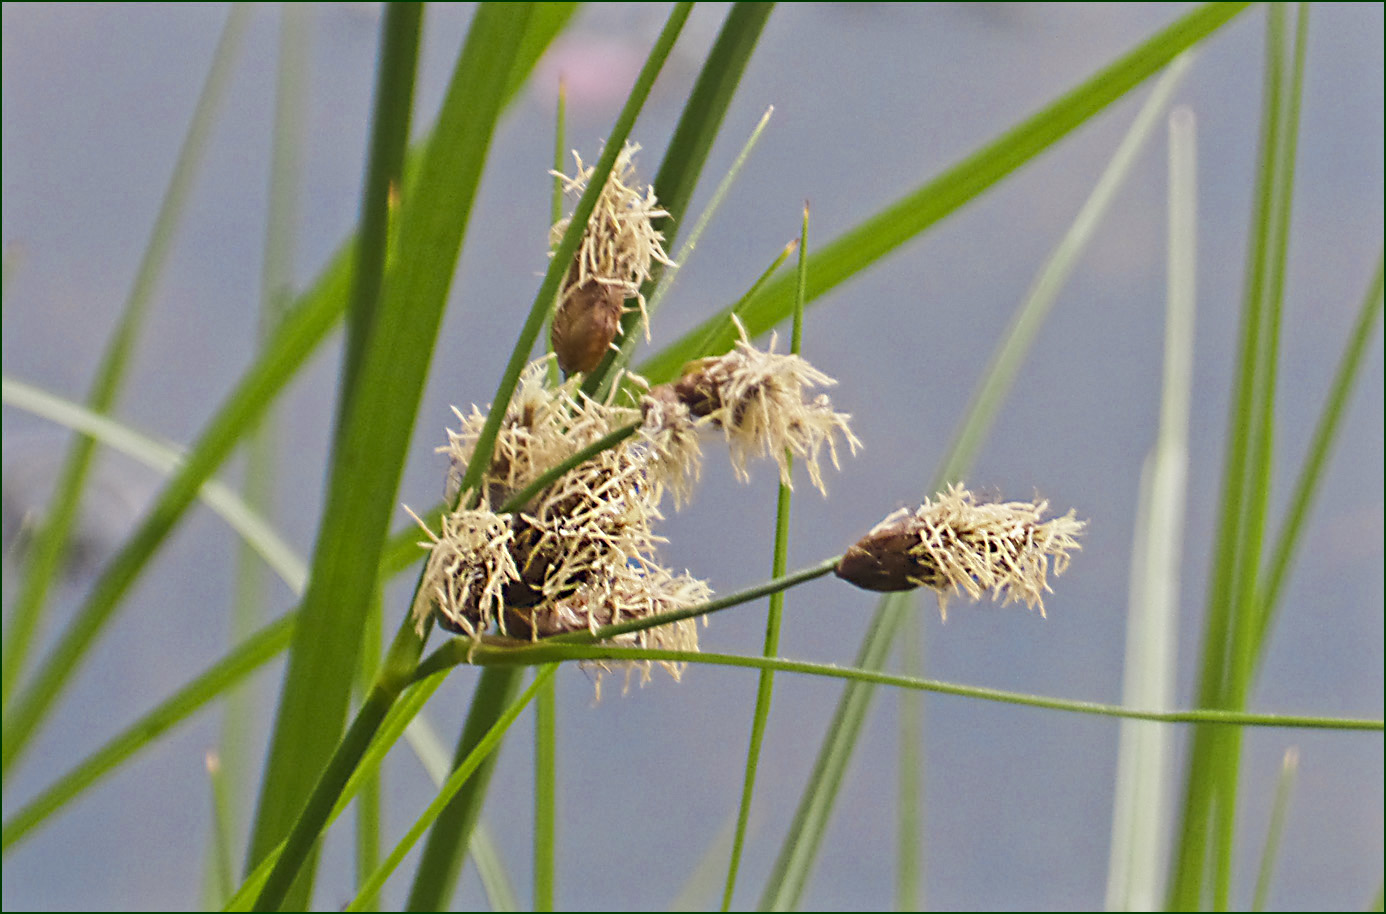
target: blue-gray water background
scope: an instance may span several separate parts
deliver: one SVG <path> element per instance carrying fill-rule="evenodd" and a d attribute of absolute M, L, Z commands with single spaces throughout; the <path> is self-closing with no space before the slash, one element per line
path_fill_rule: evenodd
<path fill-rule="evenodd" d="M 1032 112 L 1184 11 L 1181 5 L 787 4 L 773 12 L 691 210 L 696 213 L 767 105 L 776 109 L 766 135 L 655 322 L 656 348 L 740 294 L 798 230 L 802 200 L 812 200 L 811 246 L 831 239 Z M 1149 146 L 1040 335 L 968 480 L 980 490 L 1074 507 L 1090 524 L 1083 551 L 1047 601 L 1048 620 L 1018 608 L 955 603 L 945 626 L 923 598 L 927 676 L 1105 703 L 1120 701 L 1129 564 L 1139 475 L 1158 415 L 1164 304 L 1165 160 L 1163 135 Z M 4 293 L 3 358 L 5 373 L 81 400 L 133 277 L 224 19 L 225 6 L 3 6 L 3 243 L 18 254 Z M 828 499 L 800 484 L 793 508 L 791 568 L 837 553 L 886 513 L 923 495 L 987 360 L 1033 277 L 1079 208 L 1147 91 L 1143 88 L 944 223 L 816 303 L 806 319 L 805 355 L 841 382 L 832 394 L 867 447 L 830 476 Z M 755 688 L 752 673 L 698 667 L 622 696 L 613 681 L 594 707 L 590 677 L 572 667 L 560 671 L 558 905 L 570 908 L 665 908 L 736 809 Z M 1116 721 L 929 696 L 923 700 L 924 903 L 933 908 L 1089 908 L 1104 901 L 1118 728 Z M 488 399 L 544 265 L 555 74 L 570 76 L 568 142 L 593 158 L 668 7 L 627 4 L 584 9 L 495 135 L 399 497 L 417 508 L 439 498 L 447 408 Z M 1315 6 L 1311 22 L 1283 344 L 1273 505 L 1277 522 L 1383 237 L 1383 7 L 1363 4 Z M 117 416 L 145 432 L 189 442 L 254 356 L 280 12 L 259 6 Z M 1260 107 L 1264 12 L 1250 11 L 1206 43 L 1178 97 L 1199 118 L 1200 264 L 1190 482 L 1180 608 L 1178 704 L 1191 704 L 1233 367 Z M 1383 369 L 1378 327 L 1251 705 L 1258 710 L 1381 717 L 1383 710 Z M 208 710 L 158 743 L 4 858 L 4 908 L 196 908 L 211 809 L 203 753 L 217 742 L 220 710 Z M 210 512 L 198 507 L 170 540 L 5 789 L 5 815 L 226 650 L 236 540 Z M 1246 733 L 1235 904 L 1247 906 L 1282 753 L 1298 745 L 1302 759 L 1270 905 L 1288 908 L 1361 908 L 1382 881 L 1382 735 L 1251 729 Z M 351 229 L 357 213 L 377 41 L 377 6 L 313 7 L 294 276 L 304 286 Z M 878 908 L 893 903 L 897 694 L 881 689 L 843 789 L 804 908 Z M 762 579 L 770 565 L 776 474 L 762 463 L 743 486 L 712 446 L 696 501 L 665 524 L 668 564 L 700 574 L 723 593 Z M 737 904 L 755 904 L 840 691 L 838 682 L 778 676 Z M 277 408 L 281 449 L 277 525 L 307 555 L 321 508 L 340 338 L 304 370 Z M 782 654 L 850 664 L 875 602 L 830 578 L 789 592 Z M 524 900 L 528 898 L 532 786 L 528 716 L 507 740 L 485 814 Z M 698 7 L 634 133 L 651 176 L 725 6 Z M 6 512 L 41 504 L 66 438 L 56 427 L 6 407 L 3 417 Z M 141 467 L 105 459 L 85 527 L 101 562 L 160 482 Z M 466 6 L 428 9 L 415 130 L 431 123 L 471 13 Z M 421 769 L 403 748 L 389 764 L 386 840 L 395 841 L 433 794 Z M 759 653 L 764 605 L 718 614 L 704 633 L 705 650 Z M 316 905 L 336 909 L 349 898 L 351 844 L 342 826 L 328 839 Z M 446 740 L 454 737 L 476 673 L 458 670 L 428 710 Z M 283 668 L 278 662 L 253 680 L 263 714 L 248 756 L 258 767 Z M 92 581 L 87 569 L 59 592 L 44 649 Z M 456 903 L 485 904 L 469 867 Z M 267 595 L 272 614 L 294 603 L 278 582 Z M 406 876 L 395 877 L 383 903 L 401 905 Z M 404 611 L 405 594 L 390 590 L 388 619 Z M 17 575 L 6 559 L 6 613 Z"/>

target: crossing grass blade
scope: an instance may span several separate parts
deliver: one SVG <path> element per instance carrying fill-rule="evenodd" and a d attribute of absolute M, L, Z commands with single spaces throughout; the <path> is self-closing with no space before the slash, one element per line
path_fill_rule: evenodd
<path fill-rule="evenodd" d="M 219 106 L 226 93 L 235 60 L 249 21 L 249 7 L 238 3 L 231 8 L 152 231 L 114 333 L 109 340 L 87 398 L 88 407 L 97 414 L 108 413 L 117 400 L 147 312 L 177 232 L 194 179 L 200 167 Z M 95 450 L 94 440 L 78 436 L 64 459 L 45 520 L 37 532 L 5 634 L 0 662 L 0 704 L 8 713 L 12 696 L 29 657 L 29 651 L 39 631 L 47 595 L 63 558 L 85 488 Z"/>
<path fill-rule="evenodd" d="M 284 685 L 254 832 L 251 860 L 256 863 L 286 834 L 291 840 L 255 905 L 262 909 L 307 903 L 312 871 L 308 853 L 322 810 L 304 810 L 305 800 L 327 798 L 313 787 L 341 737 L 352 673 L 357 663 L 364 613 L 377 585 L 376 572 L 429 362 L 493 130 L 501 112 L 501 98 L 528 22 L 528 6 L 480 6 L 474 17 L 443 102 L 433 140 L 423 158 L 414 194 L 404 199 L 399 217 L 397 271 L 384 283 L 366 333 L 358 374 L 346 379 L 340 395 L 350 399 L 337 435 L 326 508 Z M 377 108 L 409 103 L 419 28 L 399 38 L 388 27 L 396 7 L 388 7 L 385 37 L 396 38 L 409 58 L 407 87 L 402 81 L 377 96 Z M 384 261 L 385 233 L 380 231 L 373 259 Z M 302 880 L 291 893 L 288 884 L 303 862 Z M 399 135 L 393 147 L 401 149 L 408 136 Z M 393 122 L 395 131 L 407 130 L 407 123 Z"/>
<path fill-rule="evenodd" d="M 563 238 L 559 241 L 504 371 L 485 423 L 479 432 L 458 496 L 465 499 L 479 485 L 482 473 L 489 463 L 502 419 L 552 302 L 556 299 L 560 281 L 572 261 L 602 189 L 640 111 L 691 10 L 691 3 L 676 4 L 653 46 L 612 129 Z M 479 817 L 497 756 L 483 756 L 475 773 L 439 815 L 424 846 L 407 901 L 409 910 L 435 910 L 445 906 L 460 870 L 462 852 L 468 845 L 470 831 Z M 471 757 L 478 739 L 508 706 L 507 698 L 520 688 L 517 670 L 487 670 L 479 682 L 454 755 L 456 761 Z"/>
<path fill-rule="evenodd" d="M 1179 64 L 1162 78 L 1071 228 L 1043 268 L 977 385 L 961 424 L 930 488 L 931 493 L 960 478 L 974 457 L 1050 305 L 1120 183 L 1143 139 L 1148 136 L 1186 64 Z M 760 901 L 761 907 L 782 910 L 795 908 L 804 890 L 840 784 L 870 704 L 870 686 L 854 683 L 845 688 L 832 724 L 826 735 L 794 819 Z M 883 597 L 860 649 L 858 667 L 877 670 L 887 656 L 903 613 L 914 612 L 914 595 L 908 592 Z M 1142 47 L 1102 72 L 1122 70 L 1124 61 L 1149 58 Z M 1097 88 L 1092 79 L 1057 103 Z M 977 154 L 965 161 L 986 160 L 1000 153 Z M 1043 113 L 1029 123 L 1046 119 Z"/>
<path fill-rule="evenodd" d="M 1039 155 L 1170 62 L 1174 57 L 1208 37 L 1244 10 L 1247 4 L 1231 3 L 1201 5 L 1018 125 L 836 239 L 818 248 L 809 263 L 810 281 L 805 300 L 810 303 L 940 221 Z M 637 370 L 655 385 L 673 379 L 686 362 L 704 355 L 728 350 L 736 337 L 734 328 L 718 325 L 719 318 L 713 316 L 644 362 Z M 748 304 L 741 316 L 751 336 L 760 335 L 790 315 L 793 308 L 795 277 L 787 273 L 768 283 Z M 703 343 L 711 334 L 715 345 L 704 348 Z"/>

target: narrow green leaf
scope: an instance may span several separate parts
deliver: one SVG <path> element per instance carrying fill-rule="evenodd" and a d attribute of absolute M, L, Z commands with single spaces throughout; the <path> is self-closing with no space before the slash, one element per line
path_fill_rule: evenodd
<path fill-rule="evenodd" d="M 1289 238 L 1276 227 L 1277 218 L 1287 213 L 1289 190 L 1285 172 L 1295 152 L 1284 122 L 1289 108 L 1283 82 L 1285 66 L 1284 7 L 1274 4 L 1267 8 L 1267 45 L 1259 163 L 1248 254 L 1236 381 L 1229 410 L 1222 496 L 1197 695 L 1199 707 L 1243 708 L 1250 679 L 1256 626 L 1255 581 L 1259 568 L 1268 502 L 1279 306 L 1274 262 L 1284 255 L 1274 251 Z M 1170 882 L 1169 907 L 1183 910 L 1210 906 L 1225 910 L 1230 898 L 1233 829 L 1241 736 L 1234 729 L 1196 731 L 1190 744 L 1179 839 Z M 1203 877 L 1207 864 L 1212 863 L 1211 895 Z"/>
<path fill-rule="evenodd" d="M 459 489 L 458 498 L 465 498 L 478 487 L 483 469 L 489 466 L 496 437 L 510 399 L 561 281 L 571 263 L 598 198 L 636 118 L 692 9 L 690 3 L 680 3 L 673 8 L 618 116 L 570 222 L 554 253 L 508 362 Z M 426 842 L 409 896 L 408 907 L 413 910 L 435 910 L 445 905 L 460 870 L 461 852 L 468 844 L 470 830 L 479 816 L 496 760 L 494 755 L 479 762 L 479 770 L 438 819 Z M 486 671 L 477 687 L 466 727 L 460 737 L 455 758 L 471 757 L 475 740 L 505 708 L 498 698 L 512 693 L 520 685 L 513 671 Z"/>
<path fill-rule="evenodd" d="M 1271 815 L 1257 879 L 1251 911 L 1265 910 L 1278 849 L 1282 838 L 1290 797 L 1297 774 L 1299 753 L 1297 747 L 1291 747 L 1285 752 L 1271 809 Z"/>
<path fill-rule="evenodd" d="M 938 176 L 817 251 L 810 263 L 811 282 L 805 300 L 812 302 L 975 198 L 1114 102 L 1185 50 L 1197 44 L 1241 12 L 1248 4 L 1228 3 L 1201 5 L 1074 89 Z M 655 385 L 672 379 L 686 362 L 705 353 L 700 344 L 711 333 L 716 333 L 713 353 L 727 350 L 735 338 L 733 329 L 716 326 L 718 319 L 712 317 L 643 363 L 637 370 Z M 742 316 L 752 337 L 770 329 L 792 311 L 794 277 L 785 275 L 767 285 L 749 305 Z"/>
<path fill-rule="evenodd" d="M 310 894 L 312 864 L 291 896 L 284 874 L 293 874 L 317 835 L 313 828 L 295 826 L 311 793 L 320 803 L 326 794 L 313 788 L 341 733 L 366 610 L 375 588 L 378 561 L 435 340 L 504 89 L 527 18 L 527 9 L 481 6 L 477 11 L 448 89 L 412 195 L 405 198 L 400 215 L 398 268 L 383 285 L 365 333 L 358 375 L 344 378 L 340 396 L 351 401 L 341 416 L 319 540 L 282 691 L 249 856 L 255 864 L 286 834 L 292 835 L 256 906 L 304 905 Z M 407 12 L 387 7 L 376 121 L 381 122 L 385 108 L 411 105 L 412 79 L 389 79 L 389 73 L 413 72 L 419 37 L 419 10 Z M 391 129 L 401 133 L 388 148 L 404 148 L 408 119 L 390 118 Z M 372 235 L 378 246 L 369 259 L 383 263 L 386 234 Z M 367 180 L 380 177 L 372 163 Z M 379 145 L 372 149 L 373 160 L 383 154 Z M 312 831 L 306 847 L 299 839 Z M 304 819 L 322 816 L 313 810 Z"/>
<path fill-rule="evenodd" d="M 1260 597 L 1257 615 L 1261 625 L 1255 640 L 1259 656 L 1264 656 L 1286 574 L 1293 561 L 1330 454 L 1337 437 L 1348 400 L 1356 381 L 1368 343 L 1381 316 L 1383 305 L 1383 255 L 1379 253 L 1374 273 L 1358 310 L 1358 315 L 1346 344 L 1294 489 L 1288 510 L 1259 591 Z"/>
<path fill-rule="evenodd" d="M 524 708 L 545 683 L 552 679 L 557 667 L 549 666 L 539 672 L 531 686 L 500 715 L 495 719 L 483 738 L 479 740 L 465 758 L 459 761 L 438 795 L 378 869 L 362 886 L 356 898 L 347 906 L 346 910 L 367 910 L 363 906 L 380 888 L 399 863 L 433 822 L 439 818 L 457 793 L 464 787 L 485 758 L 494 754 L 508 729 Z"/>
<path fill-rule="evenodd" d="M 209 751 L 205 757 L 211 797 L 211 830 L 209 874 L 211 878 L 206 889 L 214 898 L 216 906 L 220 906 L 229 895 L 234 884 L 232 857 L 232 825 L 230 814 L 228 792 L 219 757 L 215 752 Z"/>
<path fill-rule="evenodd" d="M 1140 128 L 1128 136 L 1068 234 L 1045 265 L 996 350 L 971 399 L 960 428 L 942 462 L 931 492 L 961 477 L 979 449 L 985 434 L 1034 338 L 1037 329 L 1079 253 L 1111 199 L 1138 146 L 1138 139 L 1156 122 L 1149 102 L 1140 117 Z M 800 802 L 796 816 L 761 900 L 761 906 L 788 909 L 797 905 L 836 797 L 836 792 L 869 705 L 870 687 L 853 683 L 845 689 Z M 876 670 L 886 659 L 902 613 L 915 611 L 912 592 L 883 597 L 858 655 L 873 662 L 857 665 Z M 1102 72 L 1123 71 L 1123 61 L 1146 59 L 1148 43 Z M 1157 106 L 1166 102 L 1177 76 L 1168 77 L 1154 94 Z M 1100 89 L 1092 80 L 1065 96 L 1066 100 Z M 984 150 L 969 161 L 1000 154 Z M 1027 123 L 1044 121 L 1044 112 Z"/>
<path fill-rule="evenodd" d="M 88 407 L 97 414 L 109 412 L 119 397 L 129 362 L 182 217 L 193 181 L 201 165 L 216 114 L 228 86 L 235 58 L 249 22 L 249 8 L 239 3 L 230 10 L 148 242 L 116 328 L 108 342 L 87 397 Z M 79 437 L 70 447 L 56 483 L 47 516 L 37 532 L 5 635 L 0 670 L 0 701 L 6 712 L 40 626 L 46 597 L 63 558 L 85 486 L 94 452 L 94 441 Z M 10 755 L 6 753 L 5 767 L 8 771 Z"/>
<path fill-rule="evenodd" d="M 773 671 L 763 669 L 758 679 L 758 686 L 737 821 L 722 901 L 722 911 L 730 911 L 749 818 L 759 759 L 773 693 Z M 792 490 L 783 477 L 779 485 L 771 575 L 776 578 L 783 576 L 787 566 L 788 532 Z M 809 220 L 809 206 L 805 202 L 799 245 L 798 280 L 791 347 L 791 354 L 800 355 L 802 343 L 803 297 L 807 281 L 807 236 Z M 781 590 L 770 595 L 762 656 L 769 657 L 777 656 L 785 592 Z M 785 474 L 791 473 L 793 466 L 792 454 L 786 451 Z"/>

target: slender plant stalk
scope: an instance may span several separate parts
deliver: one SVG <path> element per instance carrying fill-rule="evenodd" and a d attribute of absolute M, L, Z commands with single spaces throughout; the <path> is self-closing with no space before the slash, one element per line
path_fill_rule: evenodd
<path fill-rule="evenodd" d="M 1260 307 L 1263 314 L 1259 350 L 1256 361 L 1249 479 L 1236 579 L 1232 639 L 1229 646 L 1229 671 L 1224 707 L 1234 710 L 1246 709 L 1254 678 L 1257 633 L 1259 626 L 1256 586 L 1262 562 L 1270 504 L 1279 350 L 1284 298 L 1284 274 L 1288 257 L 1290 216 L 1293 193 L 1308 7 L 1301 2 L 1294 39 L 1294 57 L 1289 67 L 1277 61 L 1278 69 L 1289 72 L 1289 87 L 1277 93 L 1279 130 L 1275 132 L 1273 170 Z M 1221 748 L 1216 756 L 1218 800 L 1214 808 L 1214 908 L 1227 911 L 1231 902 L 1242 732 L 1234 729 L 1221 733 Z M 1269 14 L 1276 49 L 1284 47 L 1282 8 L 1277 6 Z M 1280 49 L 1271 58 L 1280 58 Z"/>
<path fill-rule="evenodd" d="M 477 488 L 483 471 L 489 466 L 498 430 L 522 370 L 579 243 L 602 189 L 658 74 L 691 11 L 691 3 L 676 5 L 651 51 L 613 128 L 588 184 L 574 210 L 570 224 L 556 248 L 538 292 L 513 349 L 458 491 L 461 499 Z M 492 755 L 479 762 L 479 770 L 438 819 L 426 843 L 409 897 L 408 908 L 434 910 L 444 905 L 460 869 L 460 854 L 468 843 L 470 829 L 478 817 L 496 759 Z M 497 670 L 484 672 L 476 690 L 468 726 L 460 736 L 455 758 L 469 758 L 475 747 L 468 742 L 468 734 L 484 733 L 505 709 L 494 698 L 514 693 L 519 684 L 516 670 Z"/>
<path fill-rule="evenodd" d="M 1289 509 L 1272 553 L 1262 585 L 1257 616 L 1261 625 L 1256 637 L 1258 658 L 1263 658 L 1286 576 L 1298 547 L 1333 445 L 1338 435 L 1348 398 L 1358 377 L 1364 354 L 1383 310 L 1383 255 L 1379 252 L 1374 273 L 1359 308 L 1356 320 L 1347 341 L 1292 495 Z"/>
<path fill-rule="evenodd" d="M 117 402 L 146 315 L 171 250 L 221 102 L 227 90 L 236 57 L 249 21 L 249 7 L 236 3 L 229 12 L 161 205 L 118 323 L 104 351 L 87 397 L 87 406 L 97 414 L 108 413 Z M 63 561 L 94 456 L 95 442 L 80 436 L 70 446 L 56 483 L 47 516 L 37 531 L 5 634 L 0 664 L 0 702 L 8 717 L 14 692 L 40 628 L 47 595 Z M 9 770 L 8 746 L 4 769 Z"/>
<path fill-rule="evenodd" d="M 1263 911 L 1266 907 L 1277 854 L 1282 837 L 1291 794 L 1297 776 L 1299 756 L 1297 747 L 1292 746 L 1285 751 L 1271 809 L 1271 816 L 1257 878 L 1251 910 Z"/>
<path fill-rule="evenodd" d="M 261 350 L 271 342 L 292 303 L 292 276 L 297 215 L 297 186 L 302 158 L 308 41 L 311 7 L 284 3 L 280 9 L 280 28 L 268 202 L 269 209 L 263 252 L 257 344 Z M 248 761 L 254 696 L 244 689 L 227 694 L 217 754 L 224 811 L 219 821 L 227 833 L 215 833 L 208 846 L 209 865 L 204 884 L 204 903 L 208 908 L 220 907 L 233 887 L 233 881 L 221 875 L 222 844 L 244 846 L 237 812 L 250 785 Z M 247 502 L 261 517 L 273 518 L 278 460 L 278 438 L 273 409 L 269 409 L 250 434 L 243 487 Z M 263 623 L 266 571 L 253 543 L 242 539 L 236 550 L 236 575 L 232 600 L 230 643 L 240 643 Z"/>
<path fill-rule="evenodd" d="M 533 874 L 533 911 L 552 911 L 554 907 L 557 797 L 557 767 L 556 724 L 557 712 L 556 677 L 550 676 L 535 698 Z M 558 91 L 555 130 L 554 167 L 555 177 L 551 199 L 550 225 L 556 224 L 562 217 L 563 183 L 559 176 L 563 171 L 565 149 L 566 83 L 560 78 Z M 559 383 L 559 369 L 556 360 L 549 360 L 549 377 L 551 387 Z M 548 352 L 552 352 L 551 332 L 545 334 Z M 547 324 L 551 328 L 552 310 Z"/>
<path fill-rule="evenodd" d="M 1282 132 L 1284 10 L 1273 4 L 1267 11 L 1267 53 L 1258 174 L 1248 258 L 1236 384 L 1230 406 L 1222 496 L 1197 698 L 1199 708 L 1231 708 L 1238 609 L 1246 606 L 1237 588 L 1247 580 L 1243 563 L 1259 567 L 1260 534 L 1253 521 L 1265 513 L 1255 506 L 1254 462 L 1263 432 L 1255 425 L 1266 413 L 1259 398 L 1272 395 L 1258 386 L 1270 373 L 1263 363 L 1267 350 L 1265 325 L 1269 306 L 1266 293 Z M 1220 729 L 1195 732 L 1190 750 L 1180 836 L 1170 886 L 1169 907 L 1184 910 L 1206 906 L 1225 907 L 1230 883 L 1230 839 L 1235 801 L 1237 738 Z M 1204 871 L 1210 861 L 1213 865 L 1211 893 L 1205 891 Z"/>
<path fill-rule="evenodd" d="M 307 590 L 291 647 L 247 860 L 252 867 L 290 831 L 341 733 L 354 672 L 359 660 L 366 616 L 375 587 L 376 555 L 398 483 L 400 466 L 389 461 L 391 450 L 403 452 L 414 415 L 407 403 L 417 404 L 423 372 L 396 367 L 399 344 L 408 341 L 415 353 L 429 352 L 441 312 L 441 299 L 429 308 L 426 288 L 411 302 L 381 295 L 389 232 L 389 196 L 402 182 L 422 22 L 422 5 L 404 2 L 387 7 L 383 20 L 370 152 L 362 197 L 361 227 L 347 312 L 347 346 L 339 386 L 337 423 L 329 491 Z M 310 904 L 314 866 L 310 858 L 291 892 L 284 875 L 295 860 L 292 852 L 282 859 L 256 904 L 302 908 Z M 437 228 L 422 219 L 408 237 L 421 245 L 447 245 L 450 236 L 460 245 L 468 199 L 458 222 Z M 391 360 L 390 385 L 380 384 L 358 407 L 357 388 L 362 383 L 379 383 L 387 360 Z M 391 404 L 393 422 L 372 421 L 384 392 L 400 394 Z M 443 155 L 431 150 L 420 183 L 428 187 Z M 466 168 L 466 153 L 446 154 L 450 166 Z M 446 133 L 447 108 L 440 117 L 440 132 Z M 493 111 L 480 115 L 482 125 L 494 120 Z"/>
<path fill-rule="evenodd" d="M 899 782 L 899 810 L 897 818 L 897 863 L 896 911 L 921 911 L 921 847 L 922 820 L 919 784 L 922 776 L 922 756 L 920 749 L 922 734 L 922 704 L 917 693 L 903 690 L 898 696 Z M 923 662 L 923 625 L 919 614 L 910 614 L 903 619 L 900 640 L 903 674 L 910 677 L 921 678 Z"/>
<path fill-rule="evenodd" d="M 769 714 L 773 688 L 773 670 L 762 670 L 758 680 L 758 687 L 736 827 L 722 902 L 722 911 L 730 910 L 749 817 L 759 758 Z M 771 576 L 777 578 L 786 574 L 789 520 L 792 489 L 782 478 L 779 486 Z M 791 354 L 800 355 L 802 343 L 803 295 L 807 278 L 807 237 L 809 218 L 809 205 L 805 202 L 799 247 L 799 290 L 794 317 L 791 346 Z M 770 595 L 762 656 L 769 657 L 777 656 L 785 592 L 781 590 Z M 788 472 L 792 472 L 793 464 L 792 454 L 786 452 L 785 464 Z"/>

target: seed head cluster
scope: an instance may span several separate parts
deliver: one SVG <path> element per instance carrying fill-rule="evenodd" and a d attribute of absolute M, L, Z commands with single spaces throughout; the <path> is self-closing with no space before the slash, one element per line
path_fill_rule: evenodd
<path fill-rule="evenodd" d="M 689 499 L 701 471 L 701 432 L 714 426 L 724 431 L 738 476 L 745 480 L 748 458 L 772 455 L 788 480 L 787 450 L 804 458 L 815 486 L 824 487 L 816 458 L 825 442 L 836 465 L 835 433 L 857 447 L 845 414 L 834 412 L 825 396 L 805 403 L 804 388 L 835 383 L 798 356 L 755 350 L 744 333 L 732 354 L 691 364 L 677 382 L 652 389 L 633 375 L 634 384 L 649 391 L 635 408 L 596 401 L 580 392 L 574 373 L 594 369 L 610 345 L 626 297 L 642 301 L 639 290 L 655 261 L 672 266 L 650 219 L 666 215 L 652 190 L 636 180 L 632 158 L 639 147 L 628 143 L 619 153 L 561 289 L 553 323 L 554 356 L 570 378 L 550 387 L 547 357 L 526 367 L 507 406 L 473 503 L 444 517 L 440 533 L 428 532 L 431 553 L 413 617 L 420 633 L 433 614 L 445 628 L 476 640 L 489 635 L 538 639 L 652 616 L 705 602 L 711 591 L 701 580 L 665 569 L 656 559 L 660 538 L 653 530 L 666 492 L 680 506 Z M 454 504 L 489 416 L 474 405 L 468 415 L 454 408 L 460 425 L 439 450 L 449 456 L 447 496 Z M 621 644 L 697 650 L 697 627 L 690 619 L 617 636 Z M 522 500 L 545 475 L 612 432 L 625 427 L 638 432 L 572 467 Z M 581 194 L 594 173 L 575 152 L 576 175 L 562 177 L 569 192 Z M 552 227 L 553 242 L 569 227 L 566 219 Z"/>
<path fill-rule="evenodd" d="M 729 353 L 690 362 L 677 380 L 654 387 L 633 375 L 611 390 L 644 389 L 625 406 L 592 399 L 580 390 L 578 373 L 594 370 L 611 347 L 628 297 L 645 310 L 639 290 L 655 261 L 672 266 L 650 219 L 665 216 L 652 190 L 636 181 L 632 160 L 638 146 L 626 145 L 618 156 L 560 290 L 552 328 L 553 355 L 531 363 L 520 375 L 475 492 L 460 492 L 489 415 L 474 405 L 447 434 L 447 496 L 458 508 L 444 515 L 438 533 L 425 526 L 430 554 L 411 618 L 421 634 L 432 617 L 445 628 L 478 642 L 487 637 L 534 640 L 646 619 L 706 602 L 712 591 L 691 574 L 671 572 L 658 561 L 660 505 L 668 493 L 678 508 L 690 499 L 701 472 L 703 437 L 720 431 L 738 479 L 747 482 L 749 461 L 769 456 L 789 485 L 791 456 L 804 462 L 813 485 L 826 494 L 820 463 L 824 448 L 836 468 L 839 439 L 855 453 L 860 442 L 826 395 L 809 391 L 836 383 L 799 356 L 755 348 L 738 320 L 739 339 Z M 885 519 L 843 556 L 836 574 L 863 588 L 889 591 L 928 585 L 938 591 L 942 609 L 950 590 L 978 599 L 984 592 L 1041 608 L 1050 558 L 1056 575 L 1064 570 L 1084 524 L 1069 514 L 1042 522 L 1047 503 L 981 503 L 959 484 L 913 511 L 902 510 Z M 616 635 L 610 643 L 691 651 L 698 649 L 697 625 L 691 618 Z M 594 173 L 575 152 L 576 175 L 562 178 L 570 192 L 581 193 Z M 550 384 L 551 357 L 570 376 L 563 384 Z M 578 462 L 577 456 L 610 435 L 617 442 Z M 628 665 L 648 678 L 650 663 Z M 552 227 L 555 239 L 568 227 L 566 220 Z M 683 665 L 663 663 L 677 679 Z"/>
<path fill-rule="evenodd" d="M 597 202 L 574 259 L 562 283 L 550 337 L 561 368 L 567 373 L 592 371 L 599 364 L 618 332 L 625 301 L 634 297 L 642 315 L 647 341 L 649 337 L 648 317 L 640 285 L 651 277 L 652 262 L 674 266 L 662 247 L 663 235 L 653 227 L 652 220 L 670 215 L 660 208 L 652 186 L 643 188 L 635 176 L 633 157 L 640 147 L 627 142 L 618 155 Z M 576 170 L 572 177 L 553 171 L 564 183 L 566 192 L 579 197 L 586 190 L 594 171 L 574 150 Z M 556 246 L 571 221 L 564 217 L 550 229 L 550 247 Z"/>
<path fill-rule="evenodd" d="M 961 484 L 955 484 L 916 510 L 902 509 L 888 516 L 846 552 L 835 570 L 838 576 L 864 589 L 879 591 L 902 591 L 925 585 L 936 590 L 944 617 L 950 590 L 977 600 L 987 591 L 1005 603 L 1020 601 L 1044 614 L 1043 593 L 1051 592 L 1046 580 L 1051 557 L 1055 576 L 1067 569 L 1071 550 L 1081 549 L 1075 538 L 1087 524 L 1069 513 L 1042 522 L 1048 502 L 981 502 Z"/>

